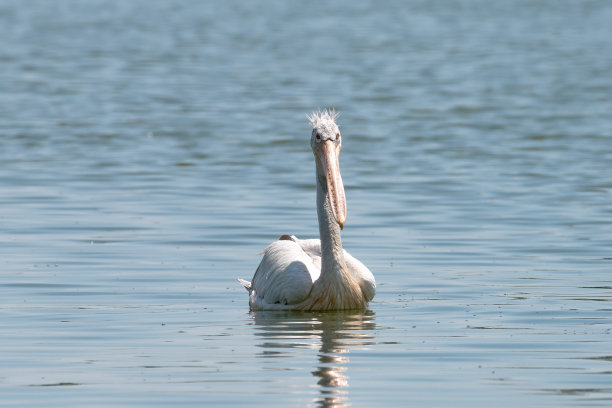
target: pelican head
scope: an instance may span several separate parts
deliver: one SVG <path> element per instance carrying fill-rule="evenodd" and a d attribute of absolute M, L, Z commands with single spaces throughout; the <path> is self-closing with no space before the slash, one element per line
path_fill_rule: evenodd
<path fill-rule="evenodd" d="M 313 112 L 308 118 L 312 126 L 311 146 L 316 159 L 317 175 L 322 187 L 326 187 L 330 200 L 330 204 L 333 216 L 342 230 L 346 217 L 346 203 L 344 189 L 339 167 L 339 155 L 341 148 L 341 137 L 339 129 L 335 121 L 338 116 L 333 109 L 323 111 Z"/>

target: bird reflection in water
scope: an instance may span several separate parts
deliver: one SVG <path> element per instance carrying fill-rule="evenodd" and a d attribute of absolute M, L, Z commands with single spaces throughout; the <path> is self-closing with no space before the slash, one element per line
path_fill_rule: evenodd
<path fill-rule="evenodd" d="M 318 378 L 319 395 L 315 400 L 316 406 L 328 408 L 341 408 L 349 405 L 349 377 L 347 373 L 349 366 L 349 354 L 351 350 L 363 349 L 374 344 L 375 314 L 371 311 L 348 311 L 309 313 L 276 311 L 265 311 L 251 312 L 255 323 L 261 330 L 255 331 L 263 340 L 259 346 L 264 348 L 261 357 L 277 357 L 281 356 L 296 357 L 297 353 L 286 349 L 318 349 L 317 360 L 312 374 Z"/>

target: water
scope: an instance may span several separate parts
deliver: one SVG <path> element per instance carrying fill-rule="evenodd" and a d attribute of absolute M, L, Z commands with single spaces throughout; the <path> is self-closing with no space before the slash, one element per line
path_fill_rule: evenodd
<path fill-rule="evenodd" d="M 0 271 L 0 397 L 3 406 L 254 406 L 258 407 L 553 406 L 609 406 L 612 399 L 612 183 L 609 176 L 612 163 L 612 4 L 604 1 L 447 1 L 394 2 L 338 1 L 331 4 L 284 2 L 74 1 L 0 1 Z M 338 108 L 344 141 L 341 164 L 348 201 L 348 216 L 343 235 L 345 247 L 372 269 L 378 281 L 378 294 L 367 313 L 248 313 L 247 295 L 234 278 L 251 278 L 263 247 L 283 233 L 315 237 L 314 169 L 305 114 L 326 105 Z"/>

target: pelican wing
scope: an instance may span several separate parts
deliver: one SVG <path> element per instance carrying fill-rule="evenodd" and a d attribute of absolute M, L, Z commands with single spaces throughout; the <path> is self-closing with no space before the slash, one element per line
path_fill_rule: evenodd
<path fill-rule="evenodd" d="M 292 240 L 297 243 L 304 252 L 312 261 L 316 268 L 317 277 L 314 279 L 316 280 L 320 274 L 321 266 L 321 245 L 319 239 L 310 239 L 300 240 L 294 236 L 290 236 Z"/>
<path fill-rule="evenodd" d="M 352 275 L 359 283 L 365 298 L 369 302 L 374 298 L 376 290 L 375 278 L 371 272 L 362 262 L 355 258 L 344 249 L 345 262 L 349 271 Z"/>
<path fill-rule="evenodd" d="M 250 285 L 251 295 L 251 307 L 258 308 L 275 304 L 282 305 L 290 305 L 299 303 L 306 299 L 311 290 L 313 282 L 319 275 L 310 256 L 306 254 L 299 244 L 292 239 L 282 239 L 274 242 L 265 249 L 264 255 Z"/>

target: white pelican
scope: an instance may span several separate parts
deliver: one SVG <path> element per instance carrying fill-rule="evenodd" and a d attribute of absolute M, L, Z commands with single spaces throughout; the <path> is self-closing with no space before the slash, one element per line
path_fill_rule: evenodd
<path fill-rule="evenodd" d="M 375 280 L 369 269 L 342 248 L 340 231 L 343 227 L 346 216 L 346 204 L 343 184 L 339 168 L 339 155 L 341 148 L 341 138 L 338 126 L 335 122 L 337 115 L 332 109 L 321 112 L 315 112 L 308 117 L 312 126 L 311 145 L 316 161 L 317 209 L 320 239 L 301 240 L 293 236 L 283 235 L 265 249 L 263 258 L 255 273 L 251 282 L 238 279 L 249 293 L 249 303 L 251 310 L 324 310 L 363 309 L 374 296 L 376 287 Z"/>

